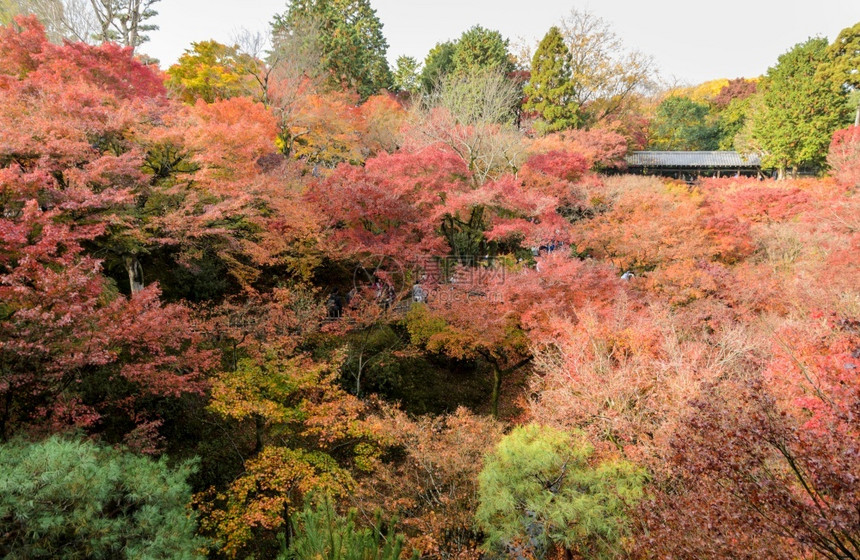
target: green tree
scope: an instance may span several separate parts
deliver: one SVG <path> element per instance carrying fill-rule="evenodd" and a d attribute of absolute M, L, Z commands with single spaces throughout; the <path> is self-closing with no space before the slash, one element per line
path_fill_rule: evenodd
<path fill-rule="evenodd" d="M 513 59 L 508 50 L 509 42 L 497 31 L 484 28 L 478 24 L 463 33 L 457 42 L 452 59 L 454 72 L 465 74 L 491 70 L 507 74 L 514 70 Z"/>
<path fill-rule="evenodd" d="M 430 51 L 425 59 L 424 66 L 421 73 L 421 84 L 424 91 L 432 91 L 435 87 L 443 78 L 454 70 L 454 54 L 456 51 L 456 42 L 448 41 L 443 43 L 437 43 Z"/>
<path fill-rule="evenodd" d="M 9 560 L 41 558 L 62 559 L 187 559 L 197 558 L 202 539 L 194 536 L 196 523 L 188 507 L 192 493 L 186 479 L 193 470 L 188 463 L 171 470 L 164 459 L 157 461 L 111 448 L 101 447 L 89 441 L 75 441 L 53 437 L 40 443 L 13 442 L 0 446 L 0 532 L 0 555 Z"/>
<path fill-rule="evenodd" d="M 506 75 L 514 71 L 515 67 L 512 55 L 508 52 L 509 41 L 498 32 L 476 25 L 463 33 L 457 40 L 438 43 L 432 48 L 425 59 L 424 67 L 421 73 L 421 86 L 425 92 L 432 92 L 448 77 L 455 74 L 461 78 L 478 73 L 495 73 Z"/>
<path fill-rule="evenodd" d="M 670 96 L 658 106 L 654 122 L 652 126 L 652 138 L 651 147 L 660 150 L 716 150 L 719 142 L 719 130 L 717 125 L 711 123 L 708 105 L 696 102 L 686 97 L 680 96 Z"/>
<path fill-rule="evenodd" d="M 392 85 L 392 77 L 386 58 L 388 44 L 382 32 L 382 24 L 367 0 L 293 0 L 289 5 L 286 13 L 275 17 L 272 30 L 276 36 L 300 32 L 307 21 L 316 21 L 319 25 L 322 69 L 328 74 L 329 86 L 335 88 L 346 86 L 354 88 L 364 99 Z"/>
<path fill-rule="evenodd" d="M 393 83 L 394 87 L 401 91 L 413 93 L 419 90 L 421 82 L 420 79 L 421 75 L 419 71 L 420 64 L 415 58 L 407 56 L 399 56 L 396 61 L 396 65 L 393 77 Z"/>
<path fill-rule="evenodd" d="M 753 110 L 754 97 L 757 90 L 757 81 L 738 78 L 728 82 L 710 102 L 711 114 L 715 117 L 719 133 L 719 150 L 737 150 L 741 152 L 749 151 L 736 140 L 745 128 L 748 117 Z"/>
<path fill-rule="evenodd" d="M 330 500 L 326 498 L 315 507 L 308 505 L 293 521 L 293 530 L 295 535 L 290 544 L 289 549 L 279 556 L 279 560 L 399 560 L 404 546 L 404 536 L 394 533 L 392 524 L 387 527 L 381 522 L 381 515 L 377 513 L 375 524 L 369 528 L 359 529 L 356 525 L 357 512 L 353 510 L 345 517 L 337 514 Z"/>
<path fill-rule="evenodd" d="M 833 133 L 845 122 L 845 93 L 832 87 L 832 83 L 818 72 L 820 66 L 827 61 L 827 40 L 823 38 L 813 38 L 797 45 L 779 57 L 777 64 L 769 69 L 760 86 L 760 108 L 752 116 L 752 136 L 764 152 L 763 164 L 777 169 L 779 177 L 784 177 L 787 169 L 795 170 L 799 167 L 820 165 L 824 162 Z"/>
<path fill-rule="evenodd" d="M 488 457 L 479 478 L 479 506 L 475 517 L 488 538 L 485 545 L 489 550 L 509 554 L 530 554 L 541 559 L 553 551 L 563 550 L 567 558 L 577 557 L 595 559 L 614 558 L 619 550 L 621 540 L 628 532 L 627 509 L 641 499 L 646 475 L 644 470 L 624 460 L 608 460 L 598 463 L 593 460 L 594 449 L 580 432 L 571 433 L 536 425 L 527 425 L 516 428 L 501 440 L 494 452 Z"/>
<path fill-rule="evenodd" d="M 854 125 L 860 127 L 860 21 L 853 26 L 843 29 L 834 42 L 828 49 L 828 55 L 831 61 L 830 68 L 831 79 L 836 86 L 844 88 L 851 93 L 851 106 L 855 113 Z"/>
<path fill-rule="evenodd" d="M 530 79 L 524 90 L 527 100 L 523 107 L 525 111 L 536 112 L 539 117 L 536 127 L 540 133 L 554 132 L 574 127 L 579 123 L 578 106 L 574 98 L 575 94 L 570 65 L 570 53 L 565 44 L 564 39 L 558 27 L 553 26 L 541 41 L 532 59 Z"/>
<path fill-rule="evenodd" d="M 719 139 L 718 150 L 735 150 L 744 151 L 735 141 L 738 135 L 744 128 L 747 119 L 751 111 L 752 103 L 752 97 L 733 99 L 719 114 L 717 126 L 719 131 Z"/>

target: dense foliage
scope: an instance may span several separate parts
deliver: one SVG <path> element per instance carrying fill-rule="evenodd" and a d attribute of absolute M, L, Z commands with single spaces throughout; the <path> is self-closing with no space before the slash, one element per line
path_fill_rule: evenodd
<path fill-rule="evenodd" d="M 714 150 L 718 147 L 717 128 L 714 124 L 708 122 L 709 109 L 706 104 L 696 102 L 686 97 L 672 96 L 666 99 L 658 106 L 652 126 L 652 136 L 651 147 L 658 150 L 671 150 L 692 151 L 703 150 L 707 151 Z"/>
<path fill-rule="evenodd" d="M 817 38 L 790 49 L 762 79 L 718 80 L 656 93 L 648 57 L 625 50 L 604 20 L 576 10 L 551 30 L 532 57 L 531 73 L 516 66 L 505 37 L 478 25 L 431 50 L 423 65 L 403 57 L 391 78 L 380 23 L 367 1 L 302 0 L 276 19 L 272 44 L 197 42 L 165 73 L 115 43 L 59 42 L 35 17 L 20 17 L 0 28 L 0 519 L 0 550 L 10 558 L 56 557 L 361 558 L 428 558 L 833 559 L 858 559 L 860 340 L 860 135 L 851 124 L 855 25 L 831 45 Z M 760 154 L 780 178 L 714 178 L 689 181 L 623 174 L 627 152 L 649 145 L 671 149 L 731 148 Z M 817 177 L 788 177 L 794 168 Z"/>
<path fill-rule="evenodd" d="M 755 113 L 752 121 L 753 135 L 763 146 L 767 162 L 782 172 L 788 168 L 820 163 L 833 133 L 845 119 L 843 111 L 844 101 L 838 90 L 834 90 L 827 77 L 822 77 L 819 67 L 827 60 L 827 39 L 811 39 L 805 43 L 799 44 L 779 58 L 778 64 L 769 69 L 761 85 L 761 111 Z"/>
<path fill-rule="evenodd" d="M 364 99 L 391 85 L 391 73 L 385 58 L 388 46 L 382 31 L 382 25 L 368 0 L 291 0 L 286 13 L 274 17 L 273 28 L 275 35 L 301 35 L 308 32 L 309 27 L 319 27 L 318 39 L 322 66 L 328 74 L 327 79 L 332 88 L 353 87 Z"/>
<path fill-rule="evenodd" d="M 0 552 L 8 559 L 52 558 L 63 559 L 148 559 L 171 558 L 187 560 L 199 558 L 203 540 L 195 536 L 195 518 L 188 505 L 192 491 L 186 480 L 192 470 L 187 464 L 171 470 L 164 459 L 157 462 L 133 453 L 97 446 L 91 442 L 65 439 L 54 436 L 38 443 L 16 441 L 0 445 L 0 465 L 3 475 L 0 485 Z"/>
<path fill-rule="evenodd" d="M 596 465 L 588 464 L 594 450 L 582 435 L 534 425 L 526 425 L 515 429 L 501 440 L 479 477 L 479 506 L 475 516 L 487 534 L 487 546 L 490 551 L 497 551 L 504 557 L 521 554 L 543 557 L 553 548 L 563 550 L 570 556 L 599 559 L 615 557 L 620 549 L 620 541 L 627 533 L 626 511 L 641 498 L 644 472 L 624 460 L 609 460 Z"/>
<path fill-rule="evenodd" d="M 526 100 L 523 106 L 524 111 L 535 111 L 541 120 L 535 125 L 539 130 L 545 132 L 553 132 L 575 127 L 578 122 L 578 108 L 574 100 L 574 85 L 572 81 L 571 56 L 564 43 L 564 39 L 558 27 L 552 27 L 539 45 L 531 62 L 531 71 L 528 84 L 524 89 Z"/>
<path fill-rule="evenodd" d="M 297 536 L 292 540 L 286 553 L 280 557 L 286 560 L 399 560 L 404 546 L 404 538 L 389 531 L 384 535 L 385 528 L 378 523 L 369 528 L 359 529 L 356 525 L 356 510 L 351 510 L 346 517 L 338 515 L 330 501 L 324 500 L 314 508 L 308 507 L 298 516 L 295 531 Z"/>

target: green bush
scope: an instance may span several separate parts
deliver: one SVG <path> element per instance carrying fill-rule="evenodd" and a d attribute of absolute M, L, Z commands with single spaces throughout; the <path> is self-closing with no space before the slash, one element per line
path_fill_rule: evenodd
<path fill-rule="evenodd" d="M 623 537 L 628 533 L 626 511 L 642 497 L 645 472 L 631 463 L 621 460 L 611 460 L 596 464 L 592 461 L 593 449 L 581 432 L 568 433 L 547 426 L 527 425 L 515 429 L 500 441 L 495 451 L 487 459 L 479 478 L 479 505 L 476 515 L 478 523 L 485 532 L 487 550 L 506 556 L 524 554 L 543 559 L 553 550 L 570 551 L 583 558 L 600 559 L 616 557 Z"/>
<path fill-rule="evenodd" d="M 404 536 L 394 533 L 392 523 L 387 529 L 382 526 L 380 515 L 376 516 L 376 523 L 372 528 L 358 529 L 355 523 L 356 511 L 352 510 L 345 518 L 336 513 L 329 499 L 325 499 L 315 507 L 307 506 L 294 521 L 294 530 L 296 534 L 287 551 L 280 556 L 278 560 L 399 560 L 404 544 Z"/>
<path fill-rule="evenodd" d="M 196 558 L 203 542 L 195 536 L 196 521 L 188 506 L 192 493 L 186 479 L 193 469 L 187 464 L 171 470 L 164 460 L 159 461 L 111 448 L 101 447 L 89 441 L 68 440 L 56 436 L 37 443 L 15 441 L 0 447 L 0 556 L 10 560 L 43 558 L 60 559 L 189 559 Z"/>

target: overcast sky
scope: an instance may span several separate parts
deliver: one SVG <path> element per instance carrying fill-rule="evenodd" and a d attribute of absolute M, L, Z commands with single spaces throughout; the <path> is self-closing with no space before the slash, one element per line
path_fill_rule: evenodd
<path fill-rule="evenodd" d="M 664 79 L 693 84 L 716 78 L 753 77 L 764 73 L 784 51 L 811 36 L 826 36 L 832 41 L 841 29 L 860 22 L 860 0 L 712 0 L 705 2 L 686 0 L 602 0 L 587 2 L 549 0 L 370 0 L 384 26 L 383 31 L 389 43 L 388 59 L 392 61 L 403 54 L 422 60 L 431 47 L 438 42 L 458 37 L 463 31 L 476 24 L 499 31 L 514 43 L 520 40 L 536 43 L 549 28 L 575 7 L 587 10 L 607 20 L 627 46 L 653 56 Z M 241 28 L 259 32 L 267 29 L 273 15 L 285 11 L 285 0 L 163 0 L 156 5 L 160 13 L 155 22 L 161 28 L 141 50 L 161 60 L 164 69 L 173 63 L 192 42 L 211 39 L 229 43 Z"/>

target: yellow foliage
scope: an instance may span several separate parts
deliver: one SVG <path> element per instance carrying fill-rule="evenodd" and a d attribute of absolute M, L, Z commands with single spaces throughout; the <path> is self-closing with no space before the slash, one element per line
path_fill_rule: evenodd
<path fill-rule="evenodd" d="M 688 98 L 699 103 L 709 103 L 718 95 L 723 88 L 729 84 L 729 80 L 724 78 L 712 80 L 693 86 L 681 87 L 673 88 L 665 93 L 665 97 L 679 96 Z"/>

